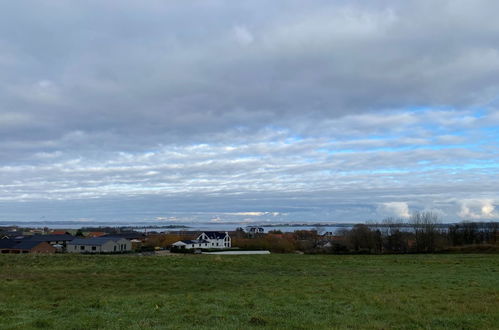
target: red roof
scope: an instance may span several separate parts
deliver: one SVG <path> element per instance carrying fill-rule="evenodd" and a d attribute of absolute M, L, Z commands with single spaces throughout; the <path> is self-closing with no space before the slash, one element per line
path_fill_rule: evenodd
<path fill-rule="evenodd" d="M 49 234 L 56 235 L 61 235 L 70 234 L 66 231 L 62 230 L 56 230 L 58 231 L 53 231 Z"/>
<path fill-rule="evenodd" d="M 89 237 L 98 237 L 103 236 L 107 234 L 106 232 L 91 232 L 86 236 Z"/>

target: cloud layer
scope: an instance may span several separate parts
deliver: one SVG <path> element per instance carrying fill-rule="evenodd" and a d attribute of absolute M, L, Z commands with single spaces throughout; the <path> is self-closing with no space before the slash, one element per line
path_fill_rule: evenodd
<path fill-rule="evenodd" d="M 435 210 L 446 220 L 498 219 L 498 163 L 499 23 L 493 15 L 499 8 L 496 1 L 382 1 L 375 4 L 362 1 L 287 1 L 279 4 L 266 1 L 207 1 L 187 3 L 183 1 L 107 2 L 89 1 L 77 4 L 42 1 L 1 3 L 0 8 L 0 199 L 0 219 L 30 219 L 42 212 L 67 219 L 124 217 L 130 219 L 183 217 L 191 219 L 257 219 L 277 221 L 360 221 L 391 216 L 407 217 L 413 210 Z M 93 211 L 84 211 L 77 205 L 93 205 Z"/>

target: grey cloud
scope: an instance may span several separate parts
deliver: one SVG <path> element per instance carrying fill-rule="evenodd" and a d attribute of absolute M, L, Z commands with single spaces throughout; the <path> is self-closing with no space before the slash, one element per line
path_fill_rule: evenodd
<path fill-rule="evenodd" d="M 348 217 L 348 212 L 377 216 L 381 205 L 442 209 L 448 217 L 464 215 L 460 202 L 450 201 L 450 192 L 460 188 L 459 199 L 497 199 L 495 190 L 498 154 L 496 133 L 490 131 L 499 123 L 496 100 L 499 88 L 499 24 L 494 15 L 499 9 L 496 1 L 371 1 L 289 1 L 276 3 L 265 1 L 157 1 L 83 2 L 71 5 L 61 2 L 7 2 L 0 4 L 0 201 L 35 203 L 39 200 L 58 200 L 101 199 L 108 208 L 119 203 L 104 200 L 141 198 L 153 200 L 166 196 L 178 202 L 179 208 L 222 212 L 225 198 L 240 206 L 225 211 L 230 213 L 295 211 L 289 217 Z M 164 210 L 174 211 L 173 201 Z"/>

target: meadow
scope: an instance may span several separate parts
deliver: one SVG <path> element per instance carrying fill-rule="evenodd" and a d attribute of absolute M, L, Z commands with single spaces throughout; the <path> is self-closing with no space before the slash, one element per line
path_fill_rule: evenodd
<path fill-rule="evenodd" d="M 431 255 L 313 255 L 273 254 L 249 256 L 209 256 L 205 255 L 157 256 L 13 255 L 0 255 L 0 329 L 206 329 L 210 328 L 223 329 L 270 328 L 279 329 L 421 329 L 499 329 L 499 255 L 459 254 Z"/>

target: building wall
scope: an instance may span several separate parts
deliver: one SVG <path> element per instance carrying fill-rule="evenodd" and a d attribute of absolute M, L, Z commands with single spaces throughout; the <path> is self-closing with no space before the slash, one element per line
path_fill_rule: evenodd
<path fill-rule="evenodd" d="M 67 252 L 72 253 L 119 253 L 131 251 L 132 247 L 131 241 L 125 239 L 121 239 L 117 241 L 110 240 L 105 243 L 101 245 L 78 245 L 68 244 Z"/>
<path fill-rule="evenodd" d="M 56 252 L 56 248 L 45 242 L 43 242 L 32 248 L 30 252 L 33 253 L 54 253 Z"/>
<path fill-rule="evenodd" d="M 208 247 L 204 247 L 202 248 L 219 249 L 230 248 L 231 246 L 231 240 L 229 235 L 226 235 L 226 237 L 222 239 L 212 239 L 208 238 L 204 233 L 197 238 L 199 239 L 203 239 L 208 241 L 209 242 Z"/>

